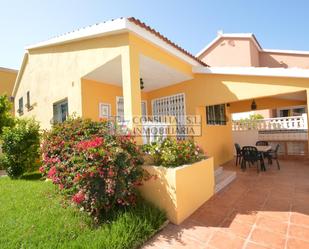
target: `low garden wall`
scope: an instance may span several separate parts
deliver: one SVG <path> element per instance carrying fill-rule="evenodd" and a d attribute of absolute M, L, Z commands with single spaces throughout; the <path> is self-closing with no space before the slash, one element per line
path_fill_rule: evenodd
<path fill-rule="evenodd" d="M 188 165 L 173 168 L 169 168 L 160 166 L 143 166 L 145 170 L 151 174 L 157 176 L 145 182 L 140 188 L 141 195 L 146 199 L 165 211 L 170 221 L 175 224 L 179 224 L 188 217 L 214 194 L 214 167 L 213 158 L 211 157 L 204 160 Z"/>

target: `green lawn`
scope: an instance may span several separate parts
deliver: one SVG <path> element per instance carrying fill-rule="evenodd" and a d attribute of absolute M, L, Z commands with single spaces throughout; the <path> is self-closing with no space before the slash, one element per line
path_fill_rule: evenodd
<path fill-rule="evenodd" d="M 63 207 L 62 197 L 55 191 L 55 187 L 49 182 L 44 182 L 37 180 L 11 180 L 5 176 L 0 179 L 0 249 L 11 248 L 24 248 L 28 249 L 33 248 L 89 248 L 112 249 L 117 248 L 122 249 L 137 248 L 147 240 L 152 234 L 156 232 L 165 221 L 165 217 L 162 212 L 148 204 L 142 203 L 136 207 L 117 214 L 110 224 L 105 224 L 98 227 L 93 227 L 90 217 L 73 207 Z"/>

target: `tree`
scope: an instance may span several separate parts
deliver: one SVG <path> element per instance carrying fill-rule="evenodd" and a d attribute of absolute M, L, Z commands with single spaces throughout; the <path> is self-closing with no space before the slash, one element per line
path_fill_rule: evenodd
<path fill-rule="evenodd" d="M 35 161 L 39 158 L 40 135 L 39 128 L 39 124 L 33 119 L 16 119 L 15 125 L 11 127 L 4 127 L 2 133 L 2 148 L 3 154 L 1 155 L 0 162 L 11 178 L 18 178 L 25 172 L 33 170 L 34 168 L 38 168 Z"/>
<path fill-rule="evenodd" d="M 4 95 L 0 96 L 0 136 L 3 132 L 3 128 L 6 127 L 12 127 L 14 124 L 14 119 L 11 112 L 12 108 L 12 104 L 9 100 L 7 95 Z"/>

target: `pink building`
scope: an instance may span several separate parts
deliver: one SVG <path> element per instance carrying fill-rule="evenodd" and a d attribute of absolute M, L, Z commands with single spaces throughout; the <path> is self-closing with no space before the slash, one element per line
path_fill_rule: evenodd
<path fill-rule="evenodd" d="M 212 67 L 236 67 L 241 68 L 246 67 L 258 67 L 281 68 L 296 68 L 309 69 L 309 51 L 279 50 L 262 48 L 254 34 L 250 33 L 237 33 L 225 34 L 219 31 L 217 37 L 198 53 L 197 57 L 204 62 Z M 300 115 L 306 111 L 305 106 L 291 106 L 272 110 L 261 110 L 239 115 L 241 117 L 249 116 L 251 114 L 258 113 L 262 115 L 266 118 L 271 117 L 294 116 Z M 295 96 L 295 99 L 299 99 L 304 96 Z"/>

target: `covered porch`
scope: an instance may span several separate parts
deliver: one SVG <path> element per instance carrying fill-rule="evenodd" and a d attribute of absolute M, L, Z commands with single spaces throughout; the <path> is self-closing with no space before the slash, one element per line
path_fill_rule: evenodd
<path fill-rule="evenodd" d="M 264 141 L 270 145 L 274 150 L 279 143 L 279 149 L 278 153 L 281 159 L 282 158 L 306 159 L 308 155 L 308 106 L 307 102 L 306 91 L 300 91 L 266 97 L 258 98 L 251 100 L 247 100 L 231 103 L 230 108 L 232 115 L 232 126 L 233 144 L 237 143 L 241 146 L 255 146 L 257 141 Z M 247 118 L 239 118 L 246 114 Z M 250 118 L 247 117 L 249 113 L 251 113 Z M 242 111 L 252 111 L 243 113 Z"/>
<path fill-rule="evenodd" d="M 84 117 L 96 120 L 113 118 L 120 124 L 129 127 L 136 136 L 139 143 L 145 143 L 153 141 L 155 134 L 143 133 L 147 129 L 164 129 L 168 126 L 174 127 L 183 126 L 185 122 L 184 118 L 186 114 L 186 104 L 185 93 L 179 92 L 168 94 L 163 90 L 158 95 L 156 92 L 168 87 L 193 79 L 193 73 L 186 69 L 187 65 L 184 62 L 180 67 L 178 62 L 173 64 L 163 58 L 157 59 L 145 54 L 131 51 L 130 55 L 119 55 L 83 76 L 81 80 L 82 90 L 82 112 Z M 174 131 L 170 136 L 178 136 Z M 159 134 L 159 136 L 167 137 L 167 134 Z"/>

